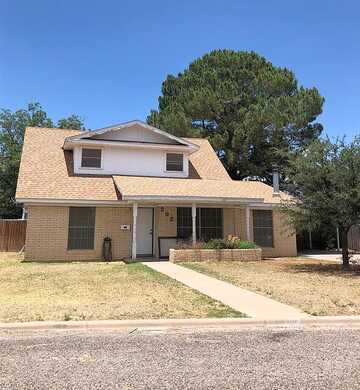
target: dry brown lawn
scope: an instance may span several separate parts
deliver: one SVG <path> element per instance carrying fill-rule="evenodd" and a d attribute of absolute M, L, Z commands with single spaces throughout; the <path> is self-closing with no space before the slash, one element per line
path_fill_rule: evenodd
<path fill-rule="evenodd" d="M 230 317 L 237 317 L 242 315 L 228 307 L 163 275 L 158 273 L 139 263 L 127 265 L 121 262 L 111 263 L 98 262 L 80 263 L 24 263 L 19 256 L 13 253 L 0 253 L 0 322 L 32 321 L 37 320 L 71 320 L 181 318 Z"/>
<path fill-rule="evenodd" d="M 360 314 L 360 265 L 353 265 L 350 272 L 343 271 L 340 264 L 308 259 L 292 259 L 281 259 L 265 260 L 261 262 L 251 262 L 245 263 L 227 262 L 183 263 L 182 265 L 232 283 L 236 285 L 262 294 L 284 303 L 295 306 L 312 315 L 351 315 Z"/>

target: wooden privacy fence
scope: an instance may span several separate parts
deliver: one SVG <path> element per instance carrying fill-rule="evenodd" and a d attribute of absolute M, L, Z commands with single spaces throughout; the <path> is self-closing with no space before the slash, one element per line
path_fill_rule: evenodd
<path fill-rule="evenodd" d="M 25 244 L 26 228 L 26 220 L 4 220 L 0 219 L 0 251 L 20 251 Z"/>
<path fill-rule="evenodd" d="M 349 249 L 353 250 L 358 251 L 360 250 L 360 226 L 352 226 L 349 231 L 348 234 L 348 243 Z"/>

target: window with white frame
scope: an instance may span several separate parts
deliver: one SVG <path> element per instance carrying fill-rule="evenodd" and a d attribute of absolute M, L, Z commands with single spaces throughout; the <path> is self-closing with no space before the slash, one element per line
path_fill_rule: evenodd
<path fill-rule="evenodd" d="M 166 156 L 166 171 L 182 172 L 184 163 L 183 160 L 183 154 L 175 153 L 167 153 Z"/>
<path fill-rule="evenodd" d="M 81 165 L 81 167 L 86 168 L 101 168 L 102 153 L 102 149 L 86 148 L 82 148 Z"/>
<path fill-rule="evenodd" d="M 273 247 L 273 214 L 272 210 L 253 210 L 253 228 L 254 242 L 258 245 L 262 247 Z"/>

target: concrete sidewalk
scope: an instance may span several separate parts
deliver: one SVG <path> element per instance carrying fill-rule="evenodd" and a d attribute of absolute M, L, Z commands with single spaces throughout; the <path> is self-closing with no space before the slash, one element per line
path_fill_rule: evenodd
<path fill-rule="evenodd" d="M 265 320 L 294 320 L 311 317 L 295 308 L 255 293 L 230 284 L 178 265 L 168 262 L 152 262 L 143 264 L 176 280 L 214 299 L 219 301 L 236 310 L 256 319 Z"/>

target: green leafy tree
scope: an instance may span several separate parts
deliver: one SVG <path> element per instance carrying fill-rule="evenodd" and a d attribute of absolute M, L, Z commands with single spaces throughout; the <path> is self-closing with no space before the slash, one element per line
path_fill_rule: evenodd
<path fill-rule="evenodd" d="M 290 220 L 297 229 L 301 230 L 310 228 L 314 230 L 318 229 L 322 226 L 327 226 L 333 230 L 339 228 L 342 246 L 342 257 L 344 269 L 349 267 L 348 235 L 350 227 L 360 222 L 360 137 L 347 145 L 343 140 L 338 140 L 333 144 L 329 139 L 314 141 L 306 150 L 290 163 L 287 172 L 287 176 L 293 187 L 294 199 L 282 205 L 282 209 L 290 216 Z"/>
<path fill-rule="evenodd" d="M 58 121 L 57 126 L 59 128 L 66 129 L 83 130 L 85 129 L 83 121 L 80 117 L 74 114 L 67 118 L 63 118 Z"/>
<path fill-rule="evenodd" d="M 322 111 L 323 99 L 316 88 L 307 89 L 299 86 L 294 74 L 286 68 L 276 67 L 264 58 L 253 52 L 238 52 L 230 50 L 215 50 L 191 63 L 188 68 L 176 76 L 170 74 L 162 84 L 162 94 L 159 98 L 159 109 L 151 111 L 147 119 L 148 123 L 179 136 L 202 137 L 209 139 L 230 175 L 234 179 L 241 179 L 248 176 L 258 176 L 271 183 L 272 166 L 284 167 L 293 156 L 322 134 L 322 126 L 314 121 Z"/>
<path fill-rule="evenodd" d="M 7 109 L 0 110 L 0 218 L 13 218 L 21 216 L 21 208 L 16 205 L 15 200 L 15 193 L 20 160 L 25 128 L 28 127 L 54 127 L 53 121 L 49 118 L 39 103 L 29 103 L 27 109 L 21 109 L 14 112 Z M 71 128 L 72 124 L 77 129 L 83 128 L 83 124 L 77 115 L 73 115 L 69 117 L 59 120 L 58 125 L 65 125 L 66 128 Z"/>

